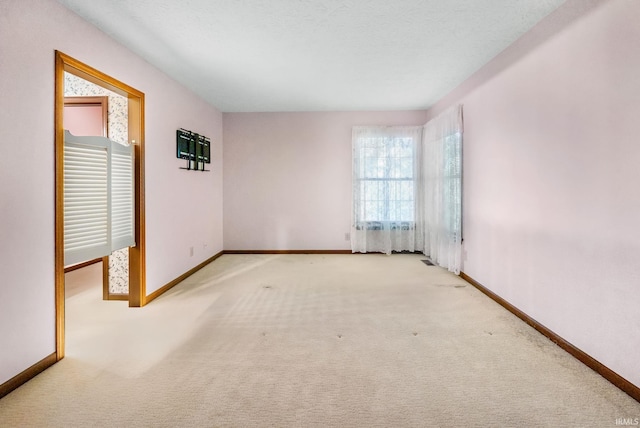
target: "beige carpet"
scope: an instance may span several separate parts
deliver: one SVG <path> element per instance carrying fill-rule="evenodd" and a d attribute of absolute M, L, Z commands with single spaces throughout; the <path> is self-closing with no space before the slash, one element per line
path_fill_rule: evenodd
<path fill-rule="evenodd" d="M 126 302 L 102 302 L 100 287 L 72 287 L 67 300 L 67 358 L 0 400 L 0 426 L 7 427 L 291 427 L 433 427 L 464 426 L 487 427 L 614 427 L 618 418 L 640 418 L 640 405 L 459 278 L 439 268 L 426 266 L 417 255 L 224 255 L 143 309 L 128 309 Z"/>

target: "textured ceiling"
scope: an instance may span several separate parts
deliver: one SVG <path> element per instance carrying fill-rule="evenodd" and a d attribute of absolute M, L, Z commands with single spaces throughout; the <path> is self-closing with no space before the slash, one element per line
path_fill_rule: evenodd
<path fill-rule="evenodd" d="M 225 112 L 258 111 L 424 110 L 440 99 L 565 1 L 563 0 L 91 0 L 57 0 Z"/>

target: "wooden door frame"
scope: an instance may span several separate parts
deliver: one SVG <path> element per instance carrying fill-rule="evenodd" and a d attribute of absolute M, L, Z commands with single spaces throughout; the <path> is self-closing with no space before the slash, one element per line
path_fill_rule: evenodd
<path fill-rule="evenodd" d="M 125 84 L 57 50 L 55 54 L 55 220 L 55 293 L 56 315 L 56 357 L 58 361 L 65 357 L 65 327 L 64 249 L 64 143 L 63 113 L 64 107 L 64 73 L 68 72 L 97 85 L 128 98 L 128 140 L 134 147 L 135 159 L 134 182 L 135 200 L 135 218 L 134 222 L 136 246 L 129 249 L 129 307 L 140 307 L 146 304 L 145 210 L 144 171 L 144 93 Z"/>

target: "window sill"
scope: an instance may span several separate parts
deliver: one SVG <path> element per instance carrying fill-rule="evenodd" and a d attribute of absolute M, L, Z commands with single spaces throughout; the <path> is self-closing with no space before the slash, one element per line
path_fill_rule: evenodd
<path fill-rule="evenodd" d="M 411 221 L 368 221 L 364 222 L 360 222 L 355 225 L 355 230 L 404 230 L 408 231 L 411 230 L 415 230 L 415 222 Z"/>

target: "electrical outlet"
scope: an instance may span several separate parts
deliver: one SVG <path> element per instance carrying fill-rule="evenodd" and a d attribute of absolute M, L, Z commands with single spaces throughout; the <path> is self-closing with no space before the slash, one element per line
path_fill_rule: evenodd
<path fill-rule="evenodd" d="M 346 233 L 345 234 L 345 241 L 350 241 L 350 233 L 348 232 Z"/>
<path fill-rule="evenodd" d="M 194 248 L 195 247 L 191 246 L 189 251 L 190 255 L 190 257 L 193 257 L 194 253 Z"/>

